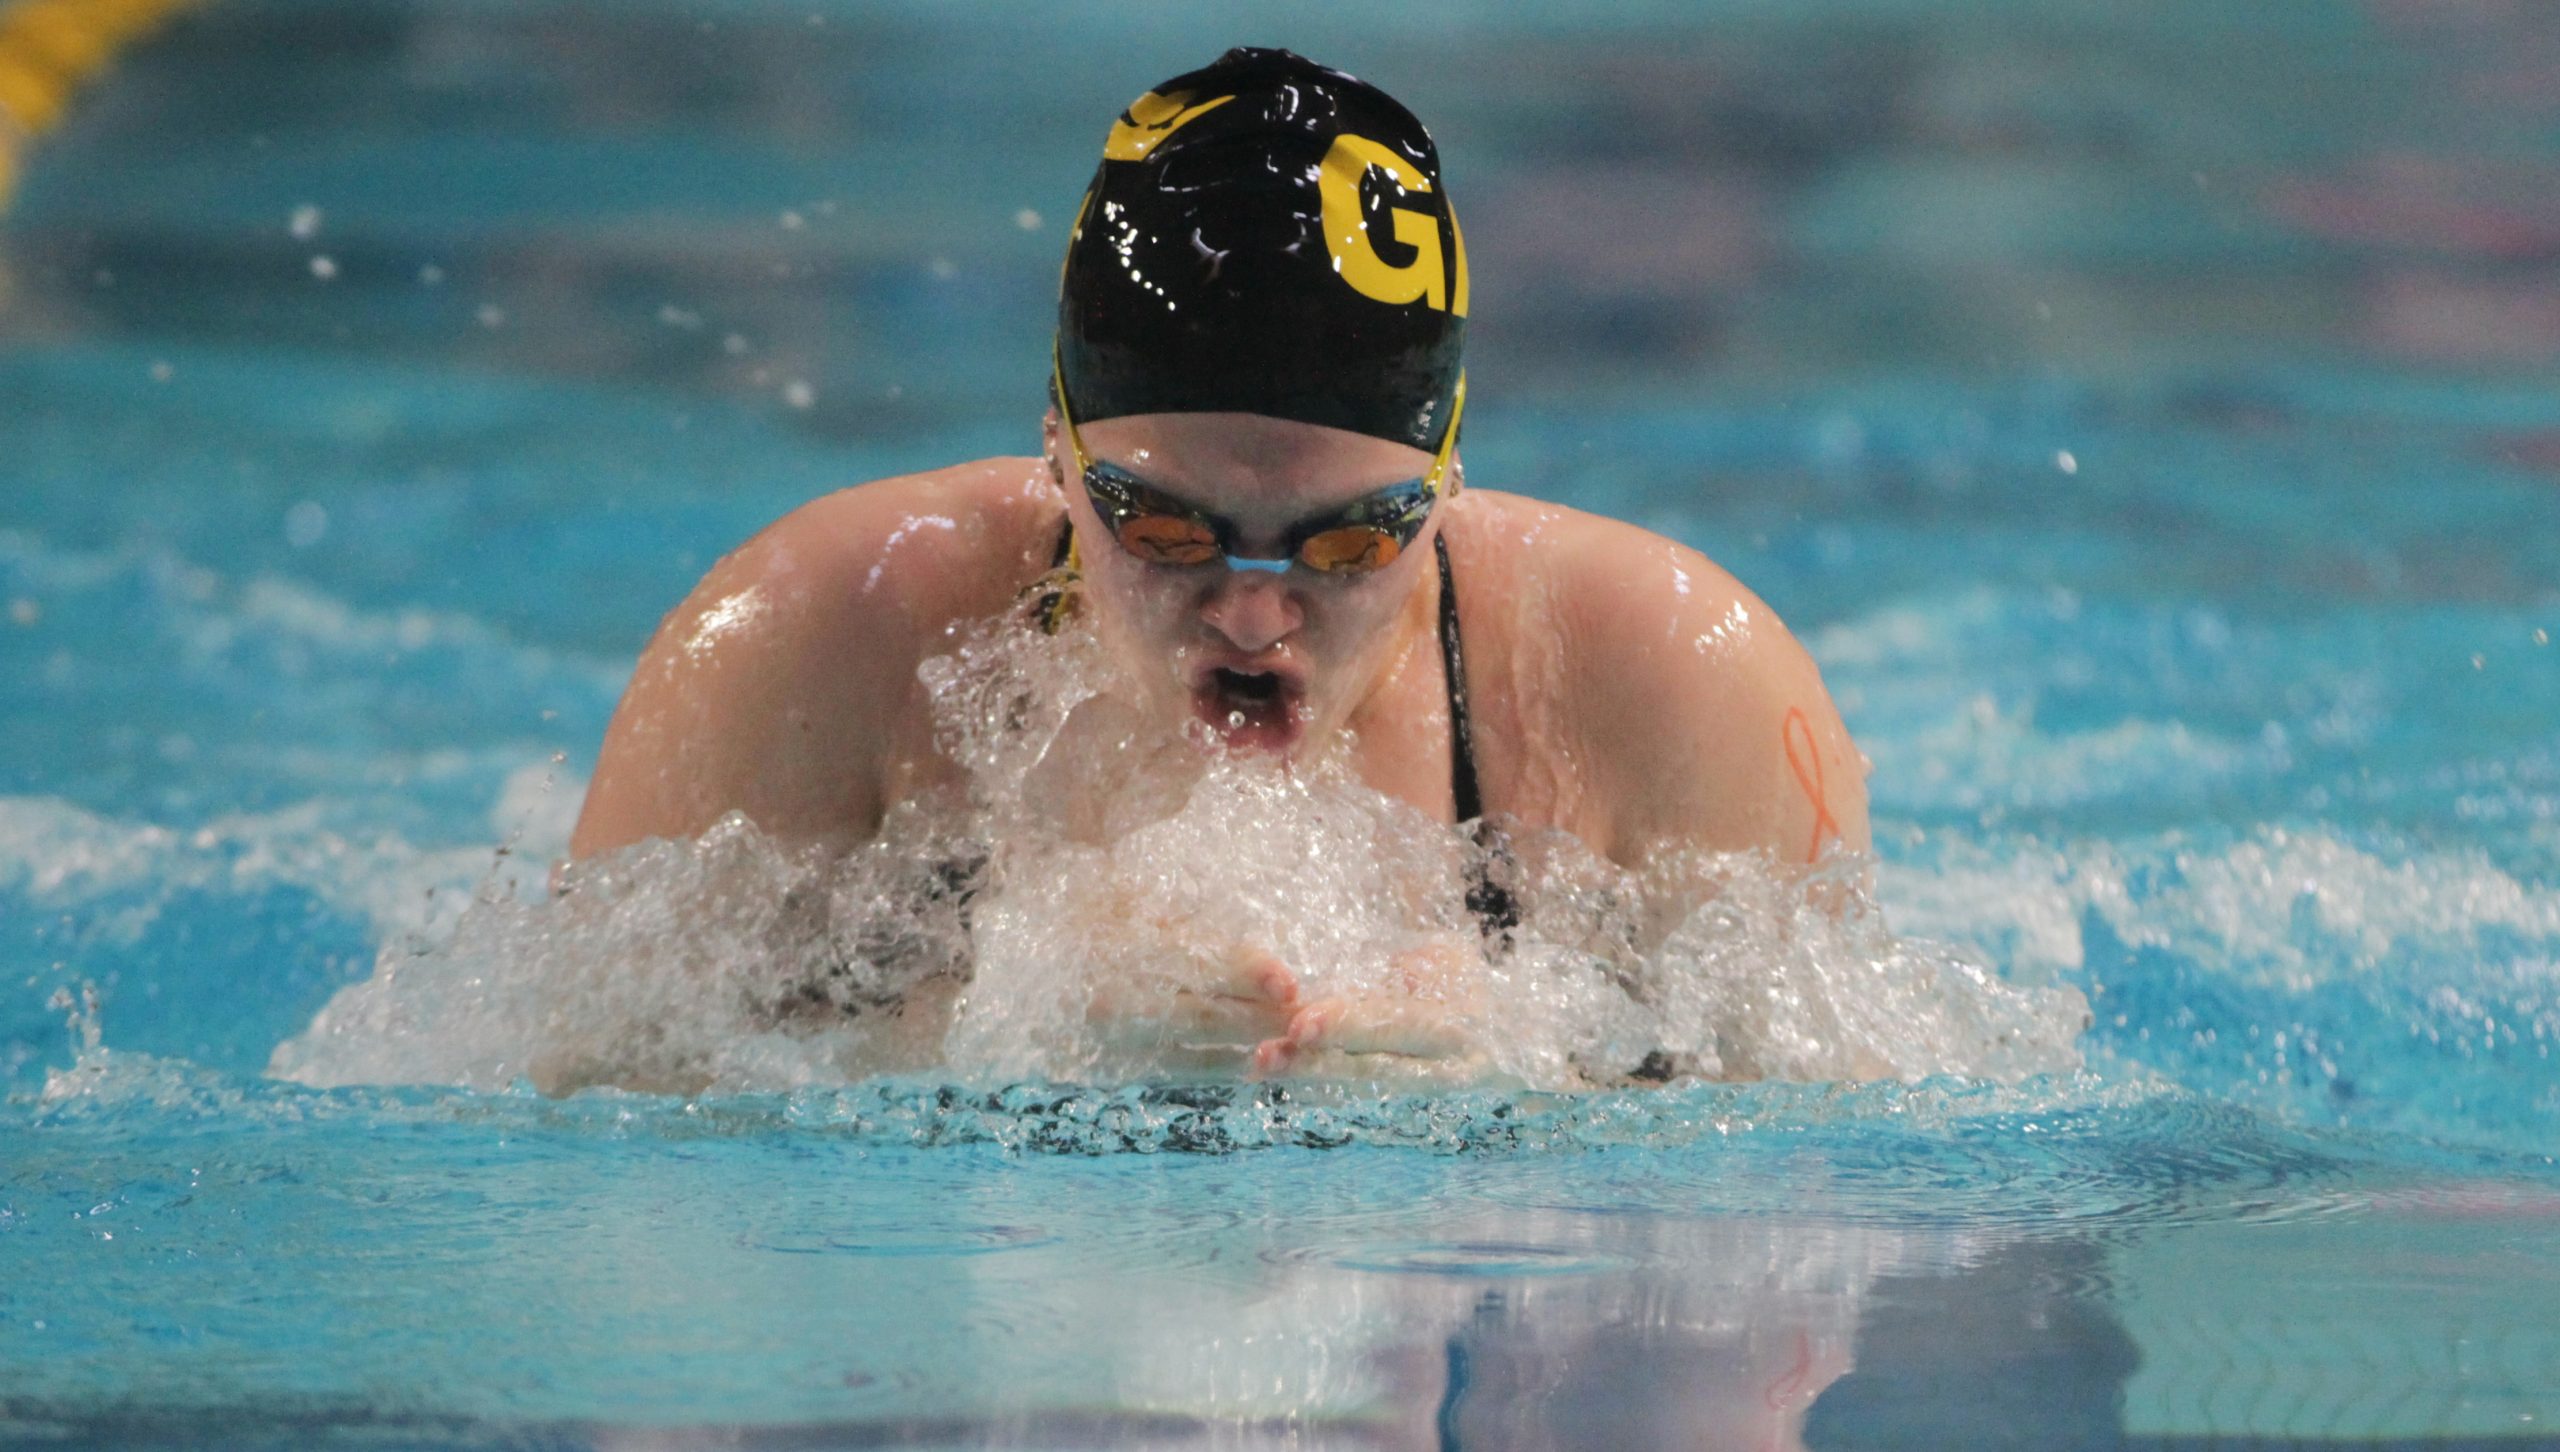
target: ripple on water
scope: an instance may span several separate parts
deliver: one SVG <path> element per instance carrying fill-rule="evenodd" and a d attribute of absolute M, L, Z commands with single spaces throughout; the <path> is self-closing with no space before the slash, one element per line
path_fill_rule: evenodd
<path fill-rule="evenodd" d="M 944 1224 L 885 1225 L 833 1230 L 820 1227 L 779 1227 L 743 1236 L 740 1243 L 751 1249 L 793 1254 L 889 1258 L 926 1257 L 942 1258 L 979 1256 L 1052 1245 L 1061 1237 L 1034 1227 L 1010 1225 Z"/>
<path fill-rule="evenodd" d="M 1502 1241 L 1419 1241 L 1378 1245 L 1327 1257 L 1329 1264 L 1346 1269 L 1371 1273 L 1477 1279 L 1504 1279 L 1577 1276 L 1624 1271 L 1636 1267 L 1635 1259 L 1584 1247 L 1565 1247 Z"/>

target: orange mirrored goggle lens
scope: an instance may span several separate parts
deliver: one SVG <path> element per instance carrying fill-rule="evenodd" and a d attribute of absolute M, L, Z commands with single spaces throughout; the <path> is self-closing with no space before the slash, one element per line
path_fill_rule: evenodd
<path fill-rule="evenodd" d="M 1311 569 L 1324 573 L 1360 573 L 1385 568 L 1398 558 L 1404 545 L 1394 534 L 1373 526 L 1344 526 L 1317 533 L 1300 542 L 1296 558 Z"/>
<path fill-rule="evenodd" d="M 1169 514 L 1139 514 L 1121 521 L 1114 532 L 1119 543 L 1130 554 L 1149 563 L 1182 566 L 1203 565 L 1221 557 L 1220 543 L 1206 522 Z"/>

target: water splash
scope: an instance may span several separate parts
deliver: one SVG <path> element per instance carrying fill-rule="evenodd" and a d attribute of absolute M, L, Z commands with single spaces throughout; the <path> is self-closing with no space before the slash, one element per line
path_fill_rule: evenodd
<path fill-rule="evenodd" d="M 691 843 L 653 842 L 567 869 L 549 901 L 485 892 L 446 936 L 406 934 L 274 1057 L 271 1072 L 306 1083 L 431 1082 L 498 1088 L 522 1078 L 553 1093 L 599 1082 L 688 1093 L 787 1089 L 932 1068 L 977 1084 L 1236 1078 L 1252 1039 L 1202 1029 L 1206 983 L 1241 960 L 1269 954 L 1294 973 L 1301 1000 L 1387 1005 L 1458 1047 L 1447 1054 L 1327 1053 L 1300 1068 L 1320 1080 L 1584 1090 L 1629 1076 L 1812 1080 L 1961 1075 L 2008 1079 L 2074 1069 L 2087 1007 L 2069 987 L 2019 988 L 1956 949 L 1892 934 L 1866 892 L 1867 861 L 1843 856 L 1806 875 L 1756 855 L 1676 854 L 1630 872 L 1554 832 L 1487 846 L 1355 781 L 1339 755 L 1288 768 L 1149 733 L 1119 706 L 1098 647 L 1001 623 L 966 634 L 923 670 L 947 753 L 966 770 L 966 793 L 903 803 L 873 842 L 846 854 L 781 844 L 734 815 Z M 1522 906 L 1516 929 L 1487 938 L 1465 905 L 1471 873 L 1501 878 Z"/>

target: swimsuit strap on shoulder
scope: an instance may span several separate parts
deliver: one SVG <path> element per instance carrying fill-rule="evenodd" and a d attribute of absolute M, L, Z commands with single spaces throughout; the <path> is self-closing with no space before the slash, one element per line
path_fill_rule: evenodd
<path fill-rule="evenodd" d="M 1521 924 L 1519 905 L 1509 888 L 1492 876 L 1497 862 L 1505 867 L 1512 861 L 1498 831 L 1486 821 L 1474 753 L 1458 607 L 1445 535 L 1434 535 L 1441 589 L 1439 630 L 1451 721 L 1452 787 L 1457 819 L 1462 824 L 1473 821 L 1476 841 L 1487 849 L 1493 861 L 1479 862 L 1469 869 L 1465 899 L 1488 941 L 1507 951 L 1511 931 Z"/>
<path fill-rule="evenodd" d="M 1439 631 L 1448 699 L 1451 731 L 1453 797 L 1456 804 L 1456 817 L 1461 823 L 1481 817 L 1483 809 L 1473 750 L 1458 607 L 1445 532 L 1434 538 L 1440 584 Z"/>

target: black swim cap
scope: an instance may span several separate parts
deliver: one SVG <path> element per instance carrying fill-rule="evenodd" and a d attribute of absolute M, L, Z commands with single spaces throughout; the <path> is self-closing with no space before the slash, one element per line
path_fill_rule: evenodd
<path fill-rule="evenodd" d="M 1150 412 L 1245 412 L 1326 425 L 1436 450 L 1449 426 L 1459 385 L 1468 282 L 1461 235 L 1440 183 L 1436 147 L 1413 114 L 1378 89 L 1284 50 L 1239 48 L 1138 98 L 1114 126 L 1073 232 L 1063 272 L 1058 335 L 1058 373 L 1077 422 Z"/>

